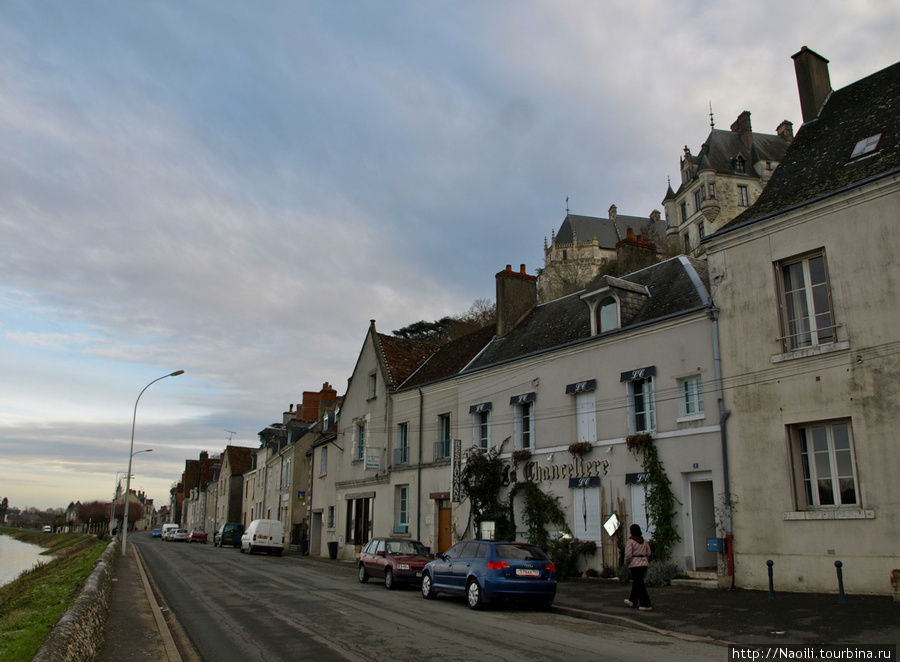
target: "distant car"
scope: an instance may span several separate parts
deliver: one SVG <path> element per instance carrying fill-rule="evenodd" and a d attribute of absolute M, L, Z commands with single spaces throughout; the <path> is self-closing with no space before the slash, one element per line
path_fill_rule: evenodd
<path fill-rule="evenodd" d="M 187 542 L 189 534 L 187 530 L 183 529 L 176 529 L 171 535 L 171 539 L 175 542 Z"/>
<path fill-rule="evenodd" d="M 360 554 L 358 562 L 358 580 L 365 584 L 371 577 L 384 579 L 385 587 L 390 590 L 401 584 L 420 582 L 425 565 L 433 560 L 422 543 L 416 540 L 388 538 L 375 538 L 369 542 Z"/>
<path fill-rule="evenodd" d="M 162 540 L 167 541 L 171 541 L 173 532 L 178 529 L 178 525 L 173 523 L 166 523 L 162 525 Z"/>
<path fill-rule="evenodd" d="M 162 534 L 162 530 L 158 528 L 154 529 L 153 528 L 152 535 L 151 533 L 152 538 L 161 538 Z"/>
<path fill-rule="evenodd" d="M 275 554 L 280 557 L 283 552 L 285 538 L 284 533 L 284 526 L 280 521 L 269 519 L 258 519 L 252 521 L 241 536 L 241 552 L 247 552 L 252 555 L 255 551 L 263 551 L 269 554 Z"/>
<path fill-rule="evenodd" d="M 43 532 L 46 533 L 52 533 L 52 526 L 48 525 L 44 525 L 43 528 Z"/>
<path fill-rule="evenodd" d="M 214 546 L 221 547 L 227 546 L 241 547 L 241 539 L 244 529 L 242 524 L 233 522 L 229 522 L 222 525 L 214 535 Z"/>
<path fill-rule="evenodd" d="M 486 603 L 509 599 L 527 600 L 542 609 L 549 609 L 555 596 L 557 586 L 555 566 L 538 546 L 522 543 L 481 540 L 471 540 L 458 543 L 426 565 L 421 580 L 422 596 L 432 600 L 439 592 L 465 596 L 468 606 L 474 610 L 481 609 Z"/>
<path fill-rule="evenodd" d="M 193 530 L 188 534 L 187 543 L 199 543 L 206 544 L 208 536 L 206 532 L 202 530 Z"/>

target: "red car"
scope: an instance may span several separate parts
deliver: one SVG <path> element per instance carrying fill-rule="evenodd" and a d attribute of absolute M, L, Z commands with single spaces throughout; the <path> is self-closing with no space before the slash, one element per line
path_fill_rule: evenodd
<path fill-rule="evenodd" d="M 187 540 L 188 543 L 201 543 L 206 544 L 208 537 L 206 532 L 202 530 L 192 530 L 189 534 Z"/>
<path fill-rule="evenodd" d="M 358 577 L 360 582 L 367 583 L 370 577 L 384 578 L 385 587 L 390 590 L 400 584 L 420 582 L 424 565 L 433 559 L 422 543 L 416 540 L 392 538 L 375 538 L 369 542 L 360 554 L 358 565 Z"/>

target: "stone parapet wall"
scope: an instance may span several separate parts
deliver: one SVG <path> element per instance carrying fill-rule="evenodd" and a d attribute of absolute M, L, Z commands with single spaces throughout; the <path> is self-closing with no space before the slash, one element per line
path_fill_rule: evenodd
<path fill-rule="evenodd" d="M 106 622 L 113 569 L 118 557 L 117 553 L 120 547 L 120 538 L 116 536 L 97 561 L 78 595 L 47 636 L 32 662 L 89 662 L 99 660 Z"/>

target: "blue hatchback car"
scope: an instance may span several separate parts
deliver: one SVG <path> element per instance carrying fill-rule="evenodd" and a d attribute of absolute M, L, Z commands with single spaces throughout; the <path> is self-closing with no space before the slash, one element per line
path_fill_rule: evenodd
<path fill-rule="evenodd" d="M 433 599 L 439 592 L 464 596 L 470 608 L 475 610 L 480 609 L 487 603 L 508 599 L 529 601 L 542 609 L 549 609 L 555 597 L 557 584 L 555 567 L 547 555 L 538 547 L 524 543 L 482 540 L 470 540 L 461 542 L 439 555 L 425 566 L 421 582 L 422 594 L 427 599 Z"/>

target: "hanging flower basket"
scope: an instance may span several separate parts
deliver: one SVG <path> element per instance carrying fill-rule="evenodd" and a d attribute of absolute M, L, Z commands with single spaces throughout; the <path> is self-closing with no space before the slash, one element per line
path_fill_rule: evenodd
<path fill-rule="evenodd" d="M 626 446 L 629 451 L 633 453 L 641 452 L 642 453 L 644 449 L 652 444 L 652 438 L 650 434 L 637 434 L 626 437 Z"/>
<path fill-rule="evenodd" d="M 573 456 L 577 456 L 582 457 L 588 453 L 592 450 L 592 446 L 590 442 L 575 442 L 570 445 L 568 450 Z"/>
<path fill-rule="evenodd" d="M 527 449 L 521 449 L 513 452 L 512 455 L 513 462 L 516 464 L 526 461 L 530 459 L 532 455 L 531 451 Z"/>

